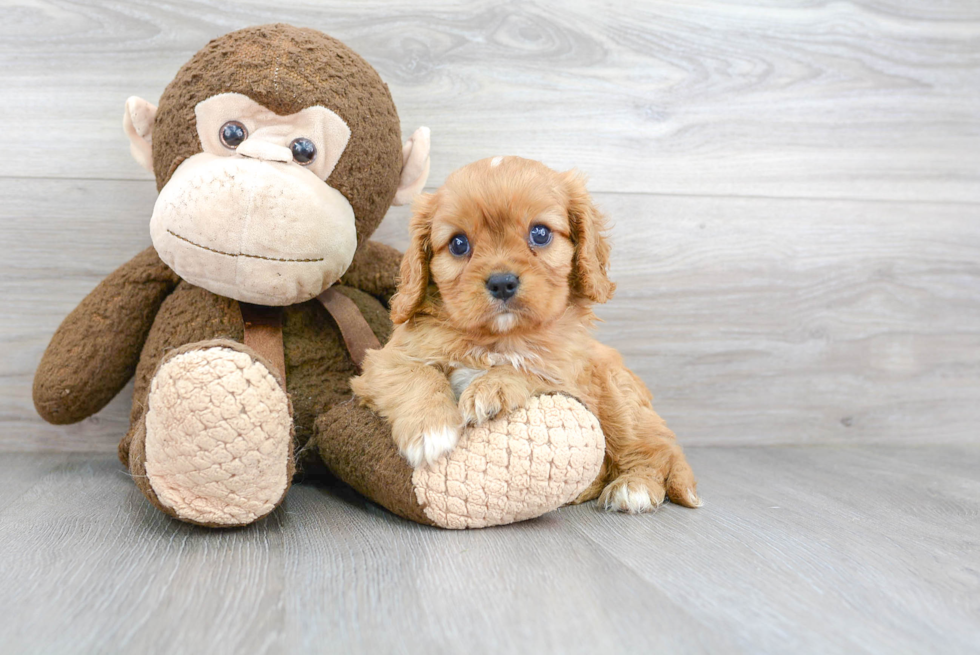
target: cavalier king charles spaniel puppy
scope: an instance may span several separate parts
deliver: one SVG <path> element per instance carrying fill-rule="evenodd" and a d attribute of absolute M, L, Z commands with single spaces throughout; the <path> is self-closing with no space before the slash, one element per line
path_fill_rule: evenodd
<path fill-rule="evenodd" d="M 351 382 L 362 402 L 389 421 L 396 446 L 412 466 L 430 463 L 454 448 L 464 425 L 478 424 L 525 405 L 532 395 L 561 391 L 577 398 L 598 417 L 607 443 L 601 475 L 576 502 L 597 498 L 606 509 L 634 513 L 656 509 L 665 499 L 689 507 L 700 506 L 694 475 L 672 433 L 651 405 L 652 396 L 640 378 L 625 367 L 619 352 L 593 339 L 593 304 L 607 302 L 616 287 L 607 276 L 610 247 L 603 233 L 605 220 L 592 203 L 581 175 L 574 171 L 558 173 L 538 162 L 512 156 L 477 161 L 451 174 L 442 189 L 417 199 L 410 225 L 411 244 L 402 261 L 399 289 L 391 302 L 391 318 L 396 327 L 387 346 L 367 353 L 362 374 Z"/>

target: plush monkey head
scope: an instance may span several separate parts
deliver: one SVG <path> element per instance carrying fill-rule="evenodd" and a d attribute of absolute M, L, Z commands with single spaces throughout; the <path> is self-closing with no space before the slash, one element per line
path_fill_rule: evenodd
<path fill-rule="evenodd" d="M 136 161 L 155 174 L 160 193 L 150 223 L 152 241 L 160 257 L 182 278 L 217 294 L 256 304 L 287 305 L 312 299 L 340 278 L 349 266 L 358 246 L 375 230 L 391 204 L 406 204 L 424 186 L 429 170 L 429 129 L 421 127 L 403 147 L 398 116 L 387 87 L 369 64 L 341 42 L 317 31 L 278 24 L 244 29 L 213 40 L 181 68 L 160 99 L 159 108 L 136 96 L 127 100 L 123 123 Z"/>

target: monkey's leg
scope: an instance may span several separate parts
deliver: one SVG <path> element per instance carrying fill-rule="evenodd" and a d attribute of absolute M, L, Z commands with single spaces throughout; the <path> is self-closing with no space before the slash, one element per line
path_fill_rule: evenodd
<path fill-rule="evenodd" d="M 605 444 L 598 419 L 576 400 L 562 395 L 533 396 L 526 406 L 504 416 L 465 429 L 455 449 L 432 464 L 413 469 L 397 452 L 388 423 L 353 399 L 319 416 L 313 440 L 328 468 L 358 492 L 403 518 L 444 528 L 475 528 L 500 525 L 537 517 L 575 500 L 596 479 L 603 461 Z"/>
<path fill-rule="evenodd" d="M 269 514 L 283 500 L 294 473 L 292 407 L 274 367 L 239 342 L 217 340 L 187 345 L 169 353 L 161 362 L 151 380 L 144 415 L 134 422 L 129 440 L 128 465 L 136 483 L 151 502 L 164 512 L 186 522 L 213 527 L 227 527 L 247 525 Z"/>

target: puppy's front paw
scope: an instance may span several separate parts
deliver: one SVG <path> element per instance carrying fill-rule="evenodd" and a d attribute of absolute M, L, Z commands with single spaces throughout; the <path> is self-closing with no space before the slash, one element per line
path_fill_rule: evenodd
<path fill-rule="evenodd" d="M 516 380 L 505 377 L 499 377 L 488 374 L 474 380 L 461 395 L 458 405 L 466 425 L 478 425 L 494 418 L 503 413 L 508 413 L 527 404 L 530 394 L 527 386 Z"/>
<path fill-rule="evenodd" d="M 450 426 L 428 428 L 420 434 L 416 435 L 399 448 L 400 453 L 414 469 L 424 464 L 433 464 L 442 456 L 452 451 L 458 442 L 460 433 L 458 428 Z"/>
<path fill-rule="evenodd" d="M 433 399 L 423 407 L 415 407 L 415 411 L 391 418 L 392 437 L 401 455 L 415 468 L 426 463 L 431 464 L 453 449 L 458 442 L 463 422 L 454 400 L 450 397 Z"/>

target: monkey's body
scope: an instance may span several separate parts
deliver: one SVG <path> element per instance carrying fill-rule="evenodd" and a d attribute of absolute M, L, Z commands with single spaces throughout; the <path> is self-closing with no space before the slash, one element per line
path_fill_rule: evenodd
<path fill-rule="evenodd" d="M 349 380 L 357 371 L 345 346 L 337 325 L 320 302 L 312 300 L 282 308 L 286 388 L 292 403 L 297 448 L 304 447 L 313 434 L 314 422 L 318 415 L 350 397 Z M 188 344 L 225 339 L 243 344 L 244 326 L 238 302 L 181 281 L 161 305 L 145 343 L 135 376 L 131 422 L 136 423 L 144 412 L 151 379 L 166 354 Z M 387 309 L 379 299 L 355 287 L 339 284 L 333 287 L 355 302 L 379 341 L 386 342 L 392 329 Z"/>
<path fill-rule="evenodd" d="M 204 525 L 238 524 L 229 516 L 224 521 L 212 514 L 209 520 L 182 515 L 180 508 L 162 501 L 145 472 L 146 421 L 152 383 L 158 370 L 171 353 L 212 346 L 216 343 L 244 343 L 244 325 L 239 303 L 183 281 L 149 248 L 109 275 L 66 319 L 49 346 L 35 377 L 35 403 L 42 416 L 53 423 L 71 423 L 87 418 L 115 396 L 135 370 L 131 426 L 119 447 L 120 460 L 132 471 L 145 473 L 134 477 L 139 487 L 155 505 L 169 514 Z M 292 420 L 291 443 L 288 450 L 299 453 L 314 435 L 316 419 L 350 397 L 348 381 L 356 369 L 336 323 L 319 301 L 313 300 L 281 308 L 285 369 L 285 387 L 289 395 Z M 341 284 L 333 287 L 354 302 L 378 339 L 385 342 L 392 328 L 384 302 L 393 292 L 399 252 L 371 241 L 366 249 L 372 261 L 349 271 L 351 280 L 367 290 Z M 291 477 L 295 462 L 284 459 L 279 463 Z M 241 344 L 238 348 L 258 360 L 260 356 Z M 312 458 L 318 456 L 316 447 L 307 451 Z M 286 488 L 268 509 L 279 503 Z"/>

